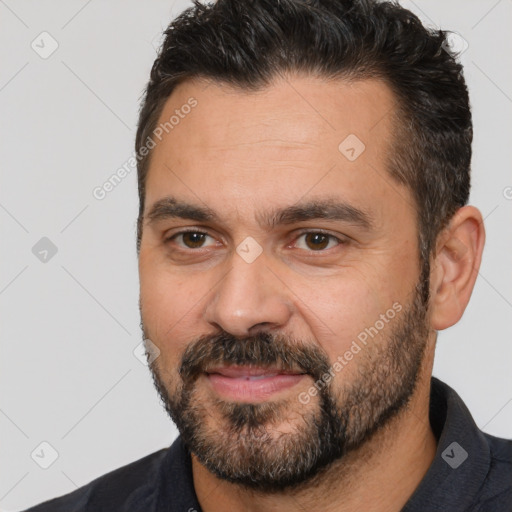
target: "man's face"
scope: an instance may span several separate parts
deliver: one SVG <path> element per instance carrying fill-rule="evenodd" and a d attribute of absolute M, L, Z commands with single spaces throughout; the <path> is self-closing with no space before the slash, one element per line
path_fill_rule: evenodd
<path fill-rule="evenodd" d="M 310 77 L 293 77 L 252 93 L 203 82 L 184 82 L 173 92 L 160 117 L 161 124 L 175 116 L 171 128 L 153 150 L 147 181 L 143 231 L 139 259 L 143 335 L 161 350 L 151 367 L 157 387 L 185 442 L 201 462 L 217 476 L 262 490 L 274 490 L 305 481 L 366 440 L 400 410 L 411 396 L 418 378 L 428 333 L 428 318 L 418 293 L 420 269 L 414 203 L 411 192 L 391 179 L 386 169 L 387 155 L 393 150 L 391 115 L 394 100 L 387 86 L 376 81 L 324 81 Z"/>

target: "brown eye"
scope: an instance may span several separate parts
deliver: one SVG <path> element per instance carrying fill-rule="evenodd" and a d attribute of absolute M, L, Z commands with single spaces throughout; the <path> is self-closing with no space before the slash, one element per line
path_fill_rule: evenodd
<path fill-rule="evenodd" d="M 213 249 L 222 245 L 216 238 L 206 232 L 189 229 L 175 233 L 165 239 L 165 244 L 170 246 L 171 251 L 175 254 L 187 255 L 190 256 L 197 251 L 197 255 L 205 253 L 203 250 Z"/>
<path fill-rule="evenodd" d="M 203 245 L 207 235 L 203 233 L 197 232 L 187 232 L 181 234 L 182 240 L 184 245 L 188 248 L 194 249 L 195 248 L 199 248 Z"/>
<path fill-rule="evenodd" d="M 320 232 L 307 232 L 300 235 L 296 244 L 298 248 L 307 250 L 312 251 L 322 251 L 330 248 L 340 244 L 342 242 L 334 236 Z"/>
<path fill-rule="evenodd" d="M 183 231 L 172 236 L 167 239 L 168 243 L 174 241 L 178 245 L 187 249 L 198 249 L 204 246 L 204 244 L 207 238 L 211 237 L 205 233 L 201 233 L 200 231 Z"/>
<path fill-rule="evenodd" d="M 319 250 L 324 249 L 328 246 L 329 242 L 329 236 L 321 233 L 309 233 L 305 235 L 305 240 L 307 245 L 309 249 L 315 250 Z"/>

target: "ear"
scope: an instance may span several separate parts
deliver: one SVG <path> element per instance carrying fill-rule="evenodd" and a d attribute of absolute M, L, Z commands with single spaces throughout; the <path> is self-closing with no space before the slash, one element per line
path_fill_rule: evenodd
<path fill-rule="evenodd" d="M 478 209 L 472 206 L 465 206 L 457 210 L 449 224 L 440 234 L 438 238 L 430 276 L 431 281 L 430 288 L 431 325 L 436 330 L 446 329 L 459 321 L 469 301 L 479 271 L 485 240 L 485 232 L 482 215 Z"/>

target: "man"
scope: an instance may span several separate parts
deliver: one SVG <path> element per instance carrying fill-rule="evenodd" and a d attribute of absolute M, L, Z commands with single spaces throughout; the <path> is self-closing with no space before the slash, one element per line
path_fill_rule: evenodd
<path fill-rule="evenodd" d="M 460 65 L 447 49 L 445 32 L 426 30 L 412 13 L 394 4 L 372 1 L 220 0 L 212 5 L 195 4 L 172 23 L 153 69 L 141 110 L 136 142 L 140 201 L 137 247 L 139 256 L 141 320 L 149 362 L 157 390 L 181 435 L 172 446 L 103 476 L 68 495 L 35 507 L 32 511 L 350 511 L 512 511 L 512 442 L 480 432 L 457 393 L 431 375 L 437 332 L 458 322 L 467 306 L 478 273 L 485 238 L 482 215 L 468 204 L 472 127 L 468 96 Z"/>

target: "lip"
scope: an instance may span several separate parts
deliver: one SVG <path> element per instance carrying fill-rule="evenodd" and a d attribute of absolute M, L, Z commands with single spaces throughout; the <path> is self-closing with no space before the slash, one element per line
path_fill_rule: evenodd
<path fill-rule="evenodd" d="M 205 373 L 208 381 L 213 391 L 225 398 L 235 401 L 246 402 L 257 402 L 267 400 L 272 396 L 289 389 L 294 386 L 307 375 L 298 371 L 282 370 L 278 368 L 270 368 L 246 366 L 225 366 L 208 369 Z"/>
<path fill-rule="evenodd" d="M 296 375 L 303 374 L 303 372 L 297 371 L 283 370 L 278 368 L 268 367 L 242 366 L 230 365 L 232 366 L 215 367 L 208 369 L 206 373 L 211 374 L 218 374 L 227 377 L 235 378 L 254 377 L 266 376 L 285 375 Z"/>

